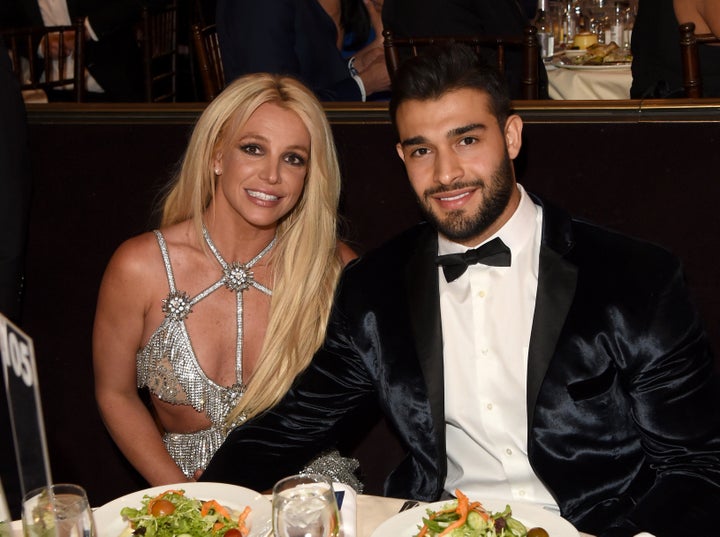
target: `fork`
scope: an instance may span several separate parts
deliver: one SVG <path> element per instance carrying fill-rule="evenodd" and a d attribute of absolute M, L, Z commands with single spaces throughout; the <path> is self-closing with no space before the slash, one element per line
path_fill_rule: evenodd
<path fill-rule="evenodd" d="M 418 505 L 419 503 L 418 501 L 410 500 L 406 500 L 402 505 L 398 512 L 402 512 L 406 510 L 410 509 Z"/>

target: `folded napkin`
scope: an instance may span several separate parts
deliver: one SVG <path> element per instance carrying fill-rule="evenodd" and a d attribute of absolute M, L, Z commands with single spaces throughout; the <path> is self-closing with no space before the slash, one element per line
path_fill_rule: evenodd
<path fill-rule="evenodd" d="M 334 482 L 333 484 L 340 513 L 341 537 L 356 537 L 357 533 L 357 498 L 355 490 L 351 487 L 342 483 Z"/>

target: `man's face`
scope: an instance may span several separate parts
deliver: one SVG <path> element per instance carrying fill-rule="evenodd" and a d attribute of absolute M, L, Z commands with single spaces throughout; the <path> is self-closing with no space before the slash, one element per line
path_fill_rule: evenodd
<path fill-rule="evenodd" d="M 471 246 L 477 245 L 497 231 L 511 216 L 519 203 L 520 195 L 516 185 L 511 159 L 516 157 L 520 149 L 522 122 L 518 115 L 509 117 L 503 130 L 490 110 L 488 94 L 474 89 L 461 89 L 446 93 L 436 100 L 411 100 L 403 102 L 397 109 L 396 121 L 400 137 L 397 150 L 405 165 L 411 184 L 428 219 L 433 222 L 441 234 L 454 241 Z"/>

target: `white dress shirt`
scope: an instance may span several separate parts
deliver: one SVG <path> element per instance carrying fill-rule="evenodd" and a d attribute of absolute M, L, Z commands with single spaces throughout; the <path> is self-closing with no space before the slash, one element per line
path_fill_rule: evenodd
<path fill-rule="evenodd" d="M 526 391 L 528 349 L 537 289 L 540 245 L 542 228 L 542 209 L 534 204 L 522 186 L 518 185 L 521 195 L 520 206 L 499 232 L 488 240 L 499 236 L 511 251 L 511 267 L 492 267 L 480 264 L 471 265 L 462 276 L 450 283 L 446 282 L 442 269 L 438 269 L 443 340 L 446 435 L 448 470 L 445 489 L 452 494 L 456 488 L 478 500 L 489 499 L 530 502 L 557 510 L 557 503 L 530 467 L 527 452 L 527 422 Z M 463 252 L 469 249 L 439 236 L 439 254 Z"/>

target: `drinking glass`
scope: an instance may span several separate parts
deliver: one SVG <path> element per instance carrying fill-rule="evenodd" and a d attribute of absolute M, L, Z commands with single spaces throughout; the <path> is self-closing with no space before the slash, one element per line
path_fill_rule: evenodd
<path fill-rule="evenodd" d="M 85 490 L 81 486 L 70 484 L 54 484 L 47 487 L 35 489 L 24 495 L 22 509 L 22 524 L 25 537 L 95 537 L 96 533 L 92 513 Z"/>
<path fill-rule="evenodd" d="M 272 510 L 274 537 L 338 537 L 340 524 L 338 509 L 331 481 L 324 476 L 316 474 L 302 474 L 285 478 L 276 483 L 273 489 Z"/>

